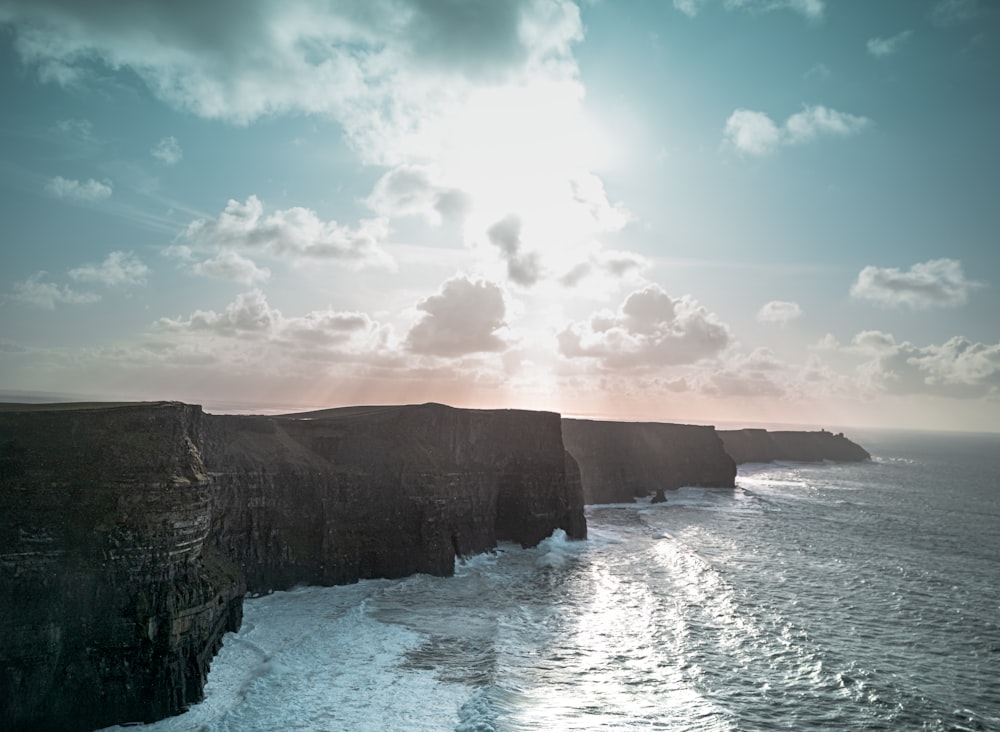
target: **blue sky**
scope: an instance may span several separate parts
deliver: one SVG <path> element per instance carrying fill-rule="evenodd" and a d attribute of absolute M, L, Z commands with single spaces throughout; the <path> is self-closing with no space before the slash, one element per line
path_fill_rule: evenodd
<path fill-rule="evenodd" d="M 4 226 L 0 265 L 0 389 L 11 396 L 185 400 L 216 410 L 282 410 L 360 403 L 439 401 L 469 407 L 519 407 L 623 419 L 864 425 L 1000 431 L 1000 140 L 1000 7 L 985 0 L 671 0 L 640 2 L 377 0 L 370 2 L 0 1 L 0 189 Z"/>

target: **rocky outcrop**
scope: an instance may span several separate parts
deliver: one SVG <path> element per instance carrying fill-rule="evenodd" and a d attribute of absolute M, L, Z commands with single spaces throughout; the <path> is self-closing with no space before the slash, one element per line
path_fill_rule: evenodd
<path fill-rule="evenodd" d="M 662 496 L 662 491 L 687 485 L 702 486 L 734 487 L 736 464 L 724 450 L 722 442 L 713 427 L 659 423 L 641 423 L 563 419 L 563 439 L 567 450 L 579 464 L 584 497 L 587 504 L 627 502 L 649 495 Z"/>
<path fill-rule="evenodd" d="M 769 431 L 762 429 L 719 430 L 726 450 L 738 464 L 749 463 L 763 463 L 777 461 L 791 461 L 814 462 L 822 461 L 849 462 L 869 460 L 871 456 L 865 449 L 845 437 L 842 433 L 834 434 L 827 431 Z"/>
<path fill-rule="evenodd" d="M 239 628 L 244 592 L 265 592 L 302 583 L 331 584 L 378 576 L 395 577 L 417 572 L 451 574 L 456 555 L 485 551 L 505 539 L 532 546 L 558 527 L 577 539 L 586 535 L 582 493 L 575 462 L 563 450 L 559 415 L 537 412 L 459 410 L 437 405 L 346 409 L 280 417 L 204 416 L 199 407 L 170 402 L 106 407 L 90 405 L 0 410 L 0 593 L 0 728 L 74 730 L 165 717 L 200 699 L 207 669 L 224 633 Z"/>

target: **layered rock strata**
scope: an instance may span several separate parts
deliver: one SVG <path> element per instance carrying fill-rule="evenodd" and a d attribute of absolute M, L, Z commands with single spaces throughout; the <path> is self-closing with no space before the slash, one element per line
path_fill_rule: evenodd
<path fill-rule="evenodd" d="M 639 497 L 651 496 L 662 498 L 662 491 L 685 486 L 733 487 L 736 474 L 736 464 L 726 452 L 714 427 L 660 423 L 639 423 L 567 419 L 562 420 L 564 445 L 579 465 L 584 497 L 587 504 L 629 502 Z"/>
<path fill-rule="evenodd" d="M 178 712 L 201 697 L 205 676 L 224 633 L 239 628 L 245 591 L 262 593 L 303 583 L 328 584 L 422 572 L 451 574 L 456 556 L 488 550 L 504 539 L 531 546 L 559 527 L 576 539 L 586 536 L 582 490 L 575 461 L 564 452 L 558 415 L 539 412 L 457 410 L 439 405 L 345 409 L 280 417 L 205 416 L 199 407 L 171 402 L 140 405 L 12 408 L 0 412 L 0 590 L 0 729 L 83 730 L 121 722 L 148 721 Z"/>
<path fill-rule="evenodd" d="M 761 429 L 720 430 L 718 431 L 726 450 L 738 464 L 784 461 L 816 462 L 820 461 L 853 462 L 869 460 L 871 456 L 865 449 L 845 437 L 842 433 L 834 434 L 825 430 L 815 431 L 769 431 Z"/>
<path fill-rule="evenodd" d="M 225 631 L 237 630 L 242 617 L 243 577 L 232 562 L 214 552 L 207 538 L 211 522 L 212 483 L 199 452 L 201 412 L 197 406 L 152 404 L 117 408 L 0 413 L 0 621 L 0 728 L 11 730 L 91 729 L 122 721 L 149 721 L 169 715 L 200 699 L 209 664 Z"/>

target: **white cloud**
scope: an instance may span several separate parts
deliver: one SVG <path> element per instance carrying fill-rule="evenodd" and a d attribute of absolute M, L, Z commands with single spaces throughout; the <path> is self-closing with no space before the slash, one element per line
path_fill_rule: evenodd
<path fill-rule="evenodd" d="M 366 203 L 378 214 L 387 218 L 412 215 L 421 216 L 431 224 L 438 224 L 448 220 L 460 220 L 468 211 L 472 203 L 469 194 L 457 188 L 446 186 L 435 180 L 435 173 L 425 165 L 400 165 L 385 174 L 377 181 Z"/>
<path fill-rule="evenodd" d="M 851 290 L 852 297 L 888 306 L 900 307 L 905 306 L 915 309 L 935 307 L 954 307 L 965 303 L 971 291 L 982 285 L 980 283 L 966 279 L 960 261 L 943 258 L 916 264 L 905 272 L 895 268 L 882 268 L 868 265 L 861 271 Z"/>
<path fill-rule="evenodd" d="M 262 202 L 252 194 L 244 204 L 231 199 L 222 213 L 214 220 L 200 219 L 189 224 L 182 236 L 193 245 L 209 249 L 265 251 L 273 256 L 297 259 L 301 258 L 331 260 L 356 268 L 371 266 L 392 266 L 392 259 L 380 247 L 379 242 L 387 233 L 386 222 L 381 219 L 362 220 L 356 230 L 343 226 L 334 221 L 324 221 L 312 210 L 300 207 L 279 210 L 265 216 Z"/>
<path fill-rule="evenodd" d="M 55 122 L 54 128 L 58 133 L 81 143 L 89 144 L 94 142 L 93 125 L 89 120 L 78 118 L 70 118 Z"/>
<path fill-rule="evenodd" d="M 505 326 L 506 307 L 501 289 L 495 284 L 485 281 L 474 281 L 464 277 L 457 277 L 445 282 L 439 292 L 420 301 L 416 307 L 424 314 L 407 334 L 406 345 L 410 351 L 420 354 L 452 357 L 481 352 L 495 352 L 505 350 L 508 345 L 501 334 Z"/>
<path fill-rule="evenodd" d="M 159 332 L 181 336 L 190 347 L 207 337 L 213 339 L 220 337 L 231 339 L 230 343 L 253 343 L 242 347 L 255 350 L 226 350 L 227 357 L 239 361 L 301 359 L 328 361 L 350 360 L 372 362 L 380 359 L 382 350 L 388 341 L 389 331 L 363 313 L 351 311 L 316 310 L 297 317 L 287 317 L 270 304 L 262 291 L 256 289 L 240 294 L 220 312 L 212 310 L 197 310 L 188 317 L 160 318 L 156 324 Z M 168 347 L 175 351 L 182 342 L 171 342 Z"/>
<path fill-rule="evenodd" d="M 673 0 L 673 6 L 678 10 L 691 17 L 695 17 L 707 2 L 707 0 Z"/>
<path fill-rule="evenodd" d="M 112 69 L 131 69 L 161 100 L 204 117 L 225 119 L 244 124 L 264 115 L 295 111 L 331 114 L 346 125 L 349 136 L 380 124 L 382 128 L 400 121 L 396 115 L 438 90 L 411 82 L 428 75 L 454 81 L 502 78 L 525 68 L 568 58 L 569 45 L 583 36 L 578 7 L 567 0 L 494 2 L 476 3 L 475 12 L 459 12 L 453 3 L 415 2 L 316 3 L 302 0 L 273 3 L 262 0 L 185 8 L 150 0 L 133 0 L 125 14 L 114 4 L 51 0 L 7 6 L 4 19 L 14 25 L 15 49 L 24 61 L 37 68 L 43 80 L 67 85 L 81 82 L 98 62 Z"/>
<path fill-rule="evenodd" d="M 269 269 L 259 267 L 251 260 L 230 249 L 224 249 L 214 257 L 194 264 L 191 269 L 197 275 L 242 283 L 246 285 L 250 285 L 268 280 L 271 274 Z"/>
<path fill-rule="evenodd" d="M 835 351 L 840 348 L 841 345 L 838 339 L 831 333 L 827 333 L 813 345 L 808 347 L 809 350 L 820 351 Z"/>
<path fill-rule="evenodd" d="M 209 331 L 224 335 L 259 336 L 269 334 L 280 318 L 280 313 L 269 306 L 263 291 L 255 290 L 241 294 L 221 312 L 197 310 L 188 318 L 161 318 L 157 323 L 163 328 L 176 331 Z"/>
<path fill-rule="evenodd" d="M 149 269 L 133 252 L 112 251 L 102 263 L 97 265 L 89 264 L 71 270 L 67 273 L 72 279 L 83 282 L 97 283 L 109 287 L 123 285 L 138 285 L 145 284 Z"/>
<path fill-rule="evenodd" d="M 863 352 L 872 353 L 883 353 L 895 350 L 897 346 L 894 337 L 890 334 L 876 330 L 866 330 L 858 333 L 853 337 L 851 343 L 852 347 Z"/>
<path fill-rule="evenodd" d="M 840 112 L 821 105 L 807 106 L 801 111 L 790 116 L 780 128 L 766 113 L 742 109 L 735 110 L 727 120 L 724 130 L 724 141 L 740 152 L 760 156 L 772 152 L 780 146 L 806 143 L 821 135 L 846 137 L 856 134 L 869 125 L 871 121 L 865 117 Z"/>
<path fill-rule="evenodd" d="M 953 337 L 943 344 L 918 347 L 908 342 L 897 343 L 891 335 L 874 331 L 857 334 L 853 342 L 869 351 L 875 358 L 860 367 L 860 372 L 867 385 L 877 390 L 897 394 L 923 394 L 961 398 L 1000 397 L 1000 343 L 992 344 L 974 343 L 961 336 Z"/>
<path fill-rule="evenodd" d="M 827 65 L 823 63 L 817 63 L 812 66 L 803 74 L 803 78 L 809 80 L 817 80 L 824 81 L 831 78 L 833 73 Z"/>
<path fill-rule="evenodd" d="M 803 312 L 798 303 L 786 301 L 770 301 L 761 307 L 757 314 L 756 319 L 762 323 L 776 323 L 784 325 L 793 320 L 802 316 Z"/>
<path fill-rule="evenodd" d="M 53 310 L 57 304 L 86 304 L 95 302 L 101 299 L 99 295 L 92 293 L 83 293 L 75 291 L 65 285 L 60 286 L 54 283 L 44 281 L 45 271 L 40 271 L 20 282 L 14 282 L 12 289 L 12 293 L 6 297 L 11 301 L 33 306 L 48 310 Z"/>
<path fill-rule="evenodd" d="M 941 26 L 949 26 L 973 20 L 982 12 L 982 0 L 939 0 L 930 12 L 932 21 Z"/>
<path fill-rule="evenodd" d="M 868 40 L 866 46 L 869 53 L 877 58 L 883 58 L 895 54 L 912 34 L 911 30 L 906 30 L 888 38 L 874 37 Z"/>
<path fill-rule="evenodd" d="M 820 105 L 813 107 L 807 107 L 802 111 L 791 116 L 786 120 L 783 130 L 785 144 L 797 144 L 807 142 L 822 134 L 841 136 L 848 136 L 858 133 L 871 122 L 867 118 L 839 112 Z"/>
<path fill-rule="evenodd" d="M 756 13 L 787 9 L 797 12 L 811 20 L 822 20 L 825 8 L 825 0 L 724 0 L 723 6 L 728 10 L 741 9 Z M 691 17 L 696 16 L 707 4 L 709 0 L 673 0 L 673 7 Z"/>
<path fill-rule="evenodd" d="M 558 335 L 559 352 L 567 358 L 593 358 L 606 369 L 628 369 L 693 363 L 716 354 L 731 343 L 732 337 L 728 327 L 690 297 L 672 298 L 657 285 L 651 285 L 631 293 L 616 312 L 603 311 L 592 315 L 588 321 L 568 324 Z"/>
<path fill-rule="evenodd" d="M 113 188 L 111 181 L 102 182 L 92 179 L 82 181 L 56 176 L 47 182 L 45 186 L 46 191 L 58 198 L 66 198 L 89 202 L 94 202 L 111 197 Z"/>
<path fill-rule="evenodd" d="M 741 152 L 756 155 L 761 155 L 771 152 L 781 143 L 781 134 L 779 129 L 772 119 L 764 113 L 743 109 L 737 109 L 731 114 L 726 123 L 724 131 L 724 138 Z"/>
<path fill-rule="evenodd" d="M 173 165 L 179 162 L 183 158 L 183 153 L 178 141 L 175 136 L 169 136 L 161 139 L 154 147 L 150 149 L 150 154 L 155 158 L 159 160 L 166 165 Z"/>

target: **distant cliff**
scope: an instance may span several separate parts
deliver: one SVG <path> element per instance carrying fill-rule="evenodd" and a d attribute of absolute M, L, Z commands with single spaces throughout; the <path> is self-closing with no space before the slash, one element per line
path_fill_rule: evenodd
<path fill-rule="evenodd" d="M 626 502 L 686 485 L 701 486 L 734 487 L 736 466 L 713 427 L 659 423 L 642 423 L 562 419 L 564 445 L 579 465 L 584 497 L 587 504 Z"/>
<path fill-rule="evenodd" d="M 6 407 L 0 414 L 0 605 L 0 729 L 83 730 L 127 721 L 149 721 L 171 714 L 200 699 L 208 666 L 225 632 L 239 628 L 244 592 L 265 592 L 302 583 L 331 584 L 378 576 L 397 577 L 416 572 L 451 574 L 455 556 L 488 550 L 504 539 L 532 546 L 559 527 L 576 539 L 586 536 L 581 483 L 575 461 L 564 452 L 559 415 L 541 412 L 460 410 L 438 405 L 344 409 L 280 417 L 210 416 L 195 406 L 167 402 L 113 406 Z"/>
<path fill-rule="evenodd" d="M 860 446 L 845 437 L 842 433 L 834 434 L 827 431 L 769 431 L 762 429 L 721 430 L 718 431 L 726 450 L 737 463 L 764 463 L 780 460 L 810 462 L 826 460 L 840 462 L 849 462 L 869 460 L 871 455 Z"/>

